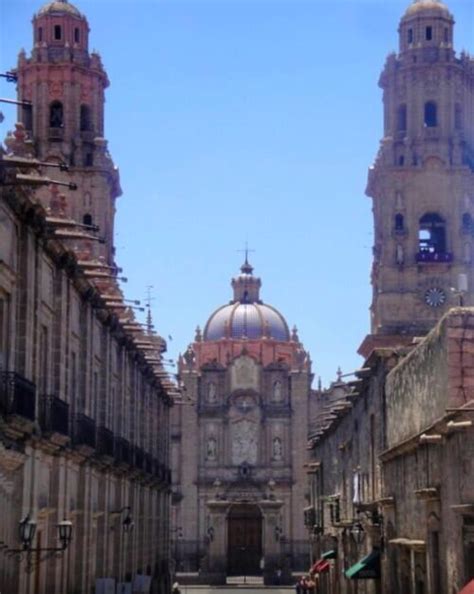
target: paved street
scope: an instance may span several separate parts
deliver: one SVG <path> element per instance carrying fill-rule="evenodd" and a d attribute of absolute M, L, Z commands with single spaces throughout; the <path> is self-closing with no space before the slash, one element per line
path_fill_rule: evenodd
<path fill-rule="evenodd" d="M 186 586 L 182 585 L 181 590 L 182 594 L 208 594 L 206 593 L 215 594 L 263 594 L 266 592 L 273 594 L 288 594 L 295 590 L 291 587 L 266 587 L 257 585 L 233 586 Z"/>

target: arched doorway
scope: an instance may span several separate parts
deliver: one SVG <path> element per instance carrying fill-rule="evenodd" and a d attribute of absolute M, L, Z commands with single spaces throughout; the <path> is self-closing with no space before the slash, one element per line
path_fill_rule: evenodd
<path fill-rule="evenodd" d="M 231 507 L 228 516 L 228 567 L 227 571 L 228 575 L 258 575 L 261 571 L 260 566 L 260 562 L 262 555 L 262 514 L 260 509 L 257 505 L 247 504 L 236 504 Z"/>

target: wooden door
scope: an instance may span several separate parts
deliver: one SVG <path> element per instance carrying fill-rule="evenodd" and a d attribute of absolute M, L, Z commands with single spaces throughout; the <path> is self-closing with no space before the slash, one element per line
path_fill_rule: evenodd
<path fill-rule="evenodd" d="M 261 573 L 260 564 L 262 553 L 262 519 L 260 510 L 257 506 L 245 505 L 241 505 L 232 507 L 228 519 L 228 575 L 257 575 Z"/>

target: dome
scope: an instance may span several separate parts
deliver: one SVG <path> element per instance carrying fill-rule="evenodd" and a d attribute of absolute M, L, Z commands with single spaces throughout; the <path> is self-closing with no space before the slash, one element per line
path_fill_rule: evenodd
<path fill-rule="evenodd" d="M 232 280 L 232 286 L 234 290 L 234 299 L 231 303 L 218 308 L 210 317 L 204 329 L 203 341 L 212 341 L 224 338 L 257 340 L 263 338 L 272 339 L 285 342 L 290 341 L 290 333 L 284 317 L 273 307 L 264 303 L 259 299 L 260 279 L 253 275 L 253 269 L 246 258 L 245 262 L 241 269 L 241 274 Z"/>
<path fill-rule="evenodd" d="M 440 0 L 414 0 L 412 4 L 408 8 L 405 13 L 405 17 L 414 16 L 422 12 L 429 11 L 443 12 L 445 16 L 450 16 L 449 10 L 447 6 Z"/>
<path fill-rule="evenodd" d="M 44 15 L 48 13 L 67 13 L 78 17 L 82 16 L 78 9 L 74 5 L 70 4 L 67 0 L 58 0 L 49 2 L 41 7 L 38 12 L 38 16 Z"/>

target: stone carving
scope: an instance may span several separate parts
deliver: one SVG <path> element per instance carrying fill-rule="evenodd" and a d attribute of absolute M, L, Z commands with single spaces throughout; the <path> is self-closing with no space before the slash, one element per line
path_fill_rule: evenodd
<path fill-rule="evenodd" d="M 283 398 L 282 388 L 282 384 L 281 381 L 275 381 L 273 385 L 273 401 L 277 403 L 281 402 Z"/>
<path fill-rule="evenodd" d="M 216 385 L 214 382 L 210 382 L 208 385 L 207 399 L 209 403 L 215 403 L 217 399 L 217 390 Z"/>
<path fill-rule="evenodd" d="M 274 460 L 281 460 L 283 457 L 283 446 L 281 438 L 277 437 L 276 436 L 273 440 L 272 456 Z"/>
<path fill-rule="evenodd" d="M 258 429 L 257 424 L 249 420 L 236 421 L 232 428 L 232 463 L 235 465 L 239 465 L 245 462 L 249 464 L 256 464 L 258 452 L 257 433 Z"/>
<path fill-rule="evenodd" d="M 258 388 L 258 367 L 256 362 L 251 358 L 247 356 L 240 356 L 233 364 L 231 372 L 231 382 L 232 390 L 239 389 L 247 389 L 249 388 L 257 390 Z"/>
<path fill-rule="evenodd" d="M 207 441 L 206 455 L 206 459 L 212 461 L 216 460 L 217 458 L 217 442 L 216 438 L 212 437 L 210 437 Z"/>

